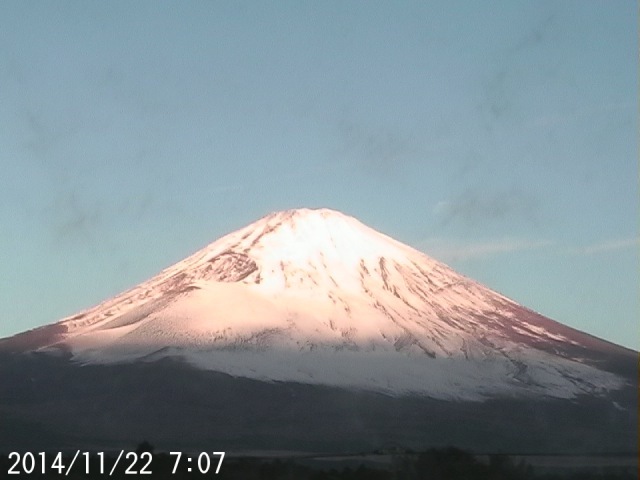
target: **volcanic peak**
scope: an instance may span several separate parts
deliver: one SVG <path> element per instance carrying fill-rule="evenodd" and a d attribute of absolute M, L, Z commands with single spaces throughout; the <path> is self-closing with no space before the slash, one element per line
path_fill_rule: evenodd
<path fill-rule="evenodd" d="M 537 394 L 564 397 L 619 388 L 626 380 L 600 368 L 603 360 L 615 357 L 627 362 L 628 353 L 544 317 L 458 273 L 418 251 L 371 229 L 350 216 L 327 209 L 297 209 L 273 213 L 216 241 L 128 291 L 59 322 L 0 342 L 0 350 L 39 350 L 64 349 L 86 362 L 107 362 L 176 355 L 204 368 L 259 379 L 320 383 L 395 392 L 415 392 L 441 398 L 481 398 L 494 395 Z"/>

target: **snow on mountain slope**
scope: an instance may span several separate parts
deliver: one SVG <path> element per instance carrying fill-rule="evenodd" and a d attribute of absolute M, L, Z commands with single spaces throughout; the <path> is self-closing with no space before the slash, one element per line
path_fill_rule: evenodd
<path fill-rule="evenodd" d="M 621 349 L 540 316 L 425 255 L 335 211 L 299 209 L 275 213 L 222 238 L 130 290 L 60 322 L 0 341 L 0 350 L 68 350 L 82 362 L 109 362 L 178 355 L 200 367 L 263 380 L 307 382 L 379 390 L 396 394 L 412 392 L 440 398 L 480 399 L 498 395 L 543 395 L 565 397 L 620 388 L 626 380 L 597 366 L 612 352 L 618 354 Z"/>

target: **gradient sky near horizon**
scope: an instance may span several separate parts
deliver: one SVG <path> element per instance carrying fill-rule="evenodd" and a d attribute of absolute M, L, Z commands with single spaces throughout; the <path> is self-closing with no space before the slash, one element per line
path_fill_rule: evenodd
<path fill-rule="evenodd" d="M 640 348 L 638 250 L 638 7 L 636 1 L 333 1 L 311 2 L 289 1 L 71 1 L 31 2 L 7 0 L 0 3 L 0 337 L 53 322 L 133 286 L 212 241 L 275 210 L 302 207 L 331 207 L 422 251 L 523 304 L 565 324 L 634 349 Z"/>

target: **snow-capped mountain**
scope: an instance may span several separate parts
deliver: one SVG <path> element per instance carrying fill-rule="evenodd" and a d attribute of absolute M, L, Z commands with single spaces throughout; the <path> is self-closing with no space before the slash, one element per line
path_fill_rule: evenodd
<path fill-rule="evenodd" d="M 94 307 L 52 324 L 0 341 L 0 351 L 68 351 L 81 363 L 108 363 L 180 356 L 199 368 L 267 381 L 288 381 L 381 391 L 397 395 L 415 393 L 435 398 L 480 399 L 503 396 L 542 396 L 568 398 L 622 388 L 629 380 L 616 373 L 616 363 L 634 353 L 554 322 L 459 274 L 447 266 L 336 211 L 299 209 L 274 213 L 220 239 L 141 284 Z"/>

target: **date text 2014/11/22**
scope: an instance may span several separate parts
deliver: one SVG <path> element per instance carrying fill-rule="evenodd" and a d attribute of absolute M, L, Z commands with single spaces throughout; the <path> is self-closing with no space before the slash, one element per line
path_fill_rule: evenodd
<path fill-rule="evenodd" d="M 54 453 L 40 452 L 36 453 L 28 452 L 21 453 L 11 452 L 8 457 L 9 462 L 8 475 L 30 475 L 36 473 L 45 474 L 49 472 L 68 475 L 73 470 L 83 470 L 84 474 L 88 475 L 92 473 L 113 475 L 121 469 L 125 475 L 151 475 L 153 471 L 153 464 L 154 456 L 149 452 L 126 452 L 122 449 L 111 466 L 110 459 L 104 452 L 82 452 L 78 449 L 73 456 L 67 458 L 60 452 Z M 168 452 L 173 459 L 171 475 L 183 470 L 205 474 L 212 472 L 218 475 L 226 452 L 202 452 L 197 455 L 183 454 L 183 452 Z"/>

